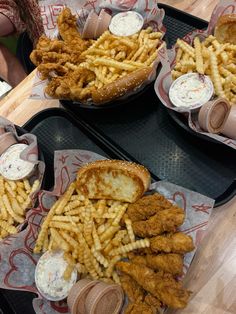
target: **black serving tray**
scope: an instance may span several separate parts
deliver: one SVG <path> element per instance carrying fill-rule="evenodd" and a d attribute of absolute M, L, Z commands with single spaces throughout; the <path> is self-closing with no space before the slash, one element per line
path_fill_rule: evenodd
<path fill-rule="evenodd" d="M 79 149 L 90 150 L 108 158 L 131 160 L 131 157 L 118 150 L 110 144 L 98 134 L 94 132 L 92 134 L 90 126 L 77 120 L 68 112 L 61 108 L 47 109 L 32 117 L 23 127 L 22 132 L 29 132 L 37 136 L 38 145 L 43 155 L 46 166 L 44 186 L 45 189 L 51 189 L 54 184 L 54 169 L 53 165 L 54 153 L 56 150 L 71 149 Z M 20 314 L 29 314 L 34 313 L 32 305 L 32 301 L 36 296 L 35 294 L 21 291 L 15 291 L 0 289 L 0 314 L 1 314 L 1 308 L 4 313 L 9 314 L 15 313 Z M 153 175 L 153 180 L 157 180 L 159 179 Z"/>
<path fill-rule="evenodd" d="M 221 205 L 235 195 L 236 191 L 236 185 L 234 181 L 236 177 L 236 169 L 235 165 L 236 153 L 233 149 L 229 148 L 225 145 L 220 145 L 213 142 L 209 142 L 193 136 L 192 132 L 187 133 L 185 129 L 181 129 L 170 117 L 167 109 L 161 104 L 152 87 L 147 92 L 123 106 L 112 108 L 108 108 L 102 111 L 96 110 L 86 111 L 74 105 L 69 101 L 61 101 L 62 105 L 70 112 L 77 116 L 77 119 L 90 126 L 91 130 L 105 139 L 109 143 L 133 159 L 146 166 L 154 175 L 162 180 L 166 180 L 216 199 L 216 206 Z M 187 33 L 197 28 L 199 29 L 208 27 L 206 22 L 165 5 L 160 5 L 166 12 L 164 23 L 167 29 L 166 37 L 169 47 L 173 45 L 178 37 L 182 37 Z"/>

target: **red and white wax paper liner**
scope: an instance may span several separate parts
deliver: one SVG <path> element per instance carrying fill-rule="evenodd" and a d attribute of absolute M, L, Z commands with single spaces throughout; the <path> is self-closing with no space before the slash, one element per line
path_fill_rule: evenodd
<path fill-rule="evenodd" d="M 0 126 L 2 126 L 5 128 L 6 132 L 10 132 L 13 133 L 19 143 L 27 144 L 28 146 L 21 154 L 21 159 L 28 161 L 34 164 L 35 164 L 36 169 L 32 175 L 29 179 L 30 183 L 34 182 L 37 178 L 39 180 L 40 184 L 38 188 L 31 196 L 32 201 L 33 205 L 34 205 L 37 199 L 37 195 L 41 187 L 45 170 L 45 165 L 43 161 L 38 160 L 38 150 L 37 139 L 35 135 L 28 133 L 18 136 L 16 129 L 14 124 L 8 120 L 2 117 L 0 117 Z M 24 226 L 26 222 L 25 220 L 22 224 L 18 225 L 17 229 L 20 231 Z"/>
<path fill-rule="evenodd" d="M 106 158 L 93 152 L 81 150 L 67 150 L 63 151 L 56 151 L 54 160 L 55 170 L 55 186 L 53 192 L 41 191 L 39 198 L 39 207 L 29 211 L 27 215 L 28 225 L 27 229 L 19 234 L 15 235 L 0 243 L 0 286 L 1 288 L 35 292 L 40 296 L 32 302 L 36 313 L 41 314 L 45 313 L 49 314 L 64 313 L 68 313 L 68 309 L 65 302 L 50 302 L 43 299 L 35 288 L 34 277 L 35 266 L 40 256 L 32 253 L 43 218 L 47 213 L 49 209 L 55 201 L 57 196 L 63 194 L 69 184 L 75 180 L 78 169 L 85 164 L 92 161 Z M 186 214 L 186 218 L 184 223 L 181 227 L 182 231 L 192 236 L 196 249 L 199 244 L 205 232 L 214 204 L 214 200 L 197 193 L 167 182 L 162 181 L 151 184 L 151 191 L 157 191 L 183 208 Z M 194 251 L 185 255 L 184 268 L 185 274 L 189 267 L 194 255 Z"/>
<path fill-rule="evenodd" d="M 170 109 L 181 113 L 185 113 L 188 118 L 188 124 L 191 129 L 198 133 L 203 134 L 220 142 L 231 147 L 231 148 L 236 149 L 236 141 L 221 135 L 213 134 L 208 133 L 203 131 L 200 127 L 198 122 L 197 115 L 193 113 L 188 109 L 184 108 L 178 108 L 173 106 L 169 99 L 168 93 L 171 85 L 173 81 L 171 75 L 171 70 L 175 67 L 175 62 L 176 52 L 177 50 L 175 45 L 172 49 L 167 49 L 165 45 L 159 52 L 159 58 L 162 65 L 162 68 L 155 82 L 154 88 L 157 95 L 163 105 Z M 205 38 L 213 33 L 218 17 L 222 15 L 227 14 L 236 13 L 236 0 L 221 0 L 215 8 L 213 12 L 207 30 L 195 30 L 187 34 L 183 39 L 184 40 L 191 45 L 193 41 L 194 37 L 198 36 L 201 38 Z"/>
<path fill-rule="evenodd" d="M 135 0 L 98 0 L 92 1 L 80 0 L 79 2 L 76 0 L 46 0 L 39 3 L 45 32 L 48 37 L 53 38 L 58 36 L 57 22 L 57 18 L 60 13 L 66 6 L 70 8 L 72 12 L 78 16 L 78 26 L 80 30 L 82 30 L 88 15 L 91 10 L 93 10 L 99 13 L 101 9 L 106 8 L 111 15 L 123 11 L 134 10 L 140 13 L 144 18 L 145 27 L 149 25 L 153 27 L 154 30 L 161 31 L 164 36 L 166 30 L 163 24 L 164 14 L 164 9 L 159 9 L 157 5 L 158 1 L 156 0 L 139 1 Z M 36 73 L 30 98 L 35 99 L 53 99 L 44 92 L 49 80 L 41 80 L 39 72 Z M 144 89 L 149 84 L 156 79 L 156 70 L 159 63 L 159 58 L 157 58 L 153 66 L 153 70 L 148 79 L 139 87 L 118 99 L 122 100 Z M 92 103 L 90 100 L 86 104 Z"/>

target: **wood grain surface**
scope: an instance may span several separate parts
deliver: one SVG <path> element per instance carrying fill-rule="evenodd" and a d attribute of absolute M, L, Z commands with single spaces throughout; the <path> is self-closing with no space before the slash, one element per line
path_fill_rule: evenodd
<path fill-rule="evenodd" d="M 186 309 L 179 311 L 169 311 L 169 313 L 198 314 L 236 314 L 236 197 L 228 203 L 214 210 L 209 223 L 207 234 L 198 250 L 185 280 L 185 286 L 192 291 L 191 299 Z M 51 107 L 58 107 L 59 103 L 55 100 L 49 101 L 39 101 L 27 99 L 33 83 L 34 72 L 16 88 L 5 98 L 0 103 L 0 114 L 17 124 L 22 125 L 33 115 L 41 110 Z M 218 1 L 214 0 L 168 0 L 161 2 L 175 7 L 204 19 L 209 20 L 212 10 Z"/>
<path fill-rule="evenodd" d="M 161 0 L 160 3 L 166 4 L 177 8 L 183 11 L 199 17 L 208 21 L 210 20 L 211 14 L 214 8 L 219 1 L 219 0 L 170 0 Z"/>

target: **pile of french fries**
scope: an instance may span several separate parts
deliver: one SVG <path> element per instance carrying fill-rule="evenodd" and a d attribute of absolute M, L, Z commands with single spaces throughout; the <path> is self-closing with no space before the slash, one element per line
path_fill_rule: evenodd
<path fill-rule="evenodd" d="M 194 72 L 201 74 L 209 75 L 213 82 L 216 95 L 227 99 L 232 104 L 236 104 L 236 46 L 228 43 L 220 44 L 214 36 L 210 35 L 204 41 L 200 41 L 199 37 L 195 37 L 193 43 L 193 47 L 184 41 L 180 39 L 177 40 L 177 46 L 178 48 L 176 56 L 176 64 L 172 72 L 173 80 L 184 74 Z"/>
<path fill-rule="evenodd" d="M 111 83 L 120 77 L 124 76 L 133 71 L 141 68 L 151 66 L 156 59 L 158 54 L 157 48 L 160 44 L 160 38 L 162 37 L 162 33 L 158 32 L 153 32 L 151 27 L 146 28 L 148 29 L 143 30 L 138 33 L 128 37 L 120 37 L 113 35 L 108 31 L 107 31 L 86 50 L 81 55 L 85 57 L 85 61 L 78 66 L 83 67 L 94 72 L 96 76 L 95 80 L 89 83 L 90 86 L 94 86 L 101 89 L 105 85 Z"/>
<path fill-rule="evenodd" d="M 150 243 L 148 239 L 144 239 L 136 240 L 132 227 L 131 221 L 125 214 L 128 204 L 122 202 L 102 199 L 100 200 L 91 200 L 83 196 L 76 188 L 75 182 L 72 182 L 66 191 L 54 204 L 45 218 L 38 236 L 34 250 L 34 253 L 44 252 L 48 250 L 60 250 L 64 251 L 64 257 L 68 264 L 63 277 L 68 280 L 71 276 L 72 271 L 76 266 L 78 273 L 82 276 L 87 276 L 109 282 L 114 282 L 119 283 L 119 278 L 114 268 L 116 263 L 121 259 L 125 257 L 127 253 L 133 250 L 141 248 L 149 247 Z"/>
<path fill-rule="evenodd" d="M 0 240 L 11 234 L 14 234 L 18 232 L 17 227 L 18 225 L 23 223 L 25 220 L 26 211 L 32 204 L 31 196 L 38 188 L 40 184 L 39 180 L 35 180 L 32 187 L 27 179 L 22 180 L 14 181 L 7 180 L 0 176 L 0 205 L 1 209 L 0 220 Z"/>

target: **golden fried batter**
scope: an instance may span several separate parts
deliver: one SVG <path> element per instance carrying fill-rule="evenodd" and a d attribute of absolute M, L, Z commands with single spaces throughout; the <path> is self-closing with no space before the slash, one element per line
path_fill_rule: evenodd
<path fill-rule="evenodd" d="M 134 263 L 122 262 L 118 262 L 115 267 L 120 271 L 130 276 L 144 289 L 149 292 L 166 305 L 176 309 L 180 308 L 184 308 L 187 304 L 190 293 L 182 287 L 182 284 L 174 279 L 171 274 L 167 274 L 162 272 L 155 273 L 154 271 L 147 267 L 143 265 L 139 265 Z"/>
<path fill-rule="evenodd" d="M 43 63 L 38 66 L 38 71 L 40 72 L 42 81 L 43 80 L 46 79 L 50 77 L 54 77 L 55 75 L 57 76 L 61 76 L 65 75 L 68 71 L 69 70 L 65 67 L 57 63 Z"/>
<path fill-rule="evenodd" d="M 63 99 L 67 99 L 78 100 L 82 100 L 91 97 L 92 92 L 94 87 L 83 87 L 86 85 L 94 78 L 94 74 L 92 71 L 79 69 L 79 70 L 75 71 L 71 74 L 70 72 L 62 77 L 58 77 L 52 78 L 46 87 L 45 92 L 50 96 L 56 98 Z"/>
<path fill-rule="evenodd" d="M 158 312 L 152 307 L 146 303 L 139 301 L 138 301 L 134 303 L 129 303 L 129 304 L 125 311 L 125 314 L 154 314 Z"/>
<path fill-rule="evenodd" d="M 144 298 L 144 294 L 145 292 L 140 285 L 138 285 L 136 281 L 126 274 L 122 274 L 120 278 L 121 282 L 121 285 L 128 297 L 130 302 L 136 302 L 138 299 L 142 301 Z"/>
<path fill-rule="evenodd" d="M 179 254 L 171 253 L 169 254 L 165 254 L 151 255 L 149 254 L 145 256 L 134 255 L 131 259 L 132 262 L 136 264 L 145 265 L 149 267 L 154 270 L 162 270 L 166 272 L 170 273 L 176 276 L 177 275 L 181 275 L 183 271 L 183 256 Z"/>
<path fill-rule="evenodd" d="M 185 217 L 183 209 L 182 209 L 177 206 L 172 205 L 169 209 L 165 209 L 161 211 L 160 211 L 149 219 L 144 221 L 137 221 L 133 223 L 133 228 L 134 232 L 137 236 L 144 237 L 149 237 L 158 235 L 166 231 L 175 231 L 177 227 L 181 225 L 183 222 Z"/>
<path fill-rule="evenodd" d="M 162 235 L 154 237 L 150 239 L 150 248 L 152 252 L 164 252 L 168 253 L 172 252 L 182 254 L 192 251 L 194 247 L 193 241 L 191 237 L 183 233 L 179 232 L 175 233 L 169 233 L 165 235 Z"/>
<path fill-rule="evenodd" d="M 134 203 L 129 205 L 127 212 L 127 213 L 129 217 L 132 221 L 133 222 L 141 220 L 144 220 L 154 215 L 161 210 L 170 208 L 173 204 L 167 200 L 163 195 L 157 193 L 153 193 L 155 194 L 145 196 L 140 199 Z"/>
<path fill-rule="evenodd" d="M 70 45 L 70 47 L 74 47 L 74 50 L 81 51 L 81 52 L 87 49 L 88 47 L 88 42 L 82 39 L 81 38 L 80 34 L 77 27 L 77 22 L 76 17 L 72 14 L 70 9 L 69 8 L 65 8 L 59 15 L 57 21 L 59 32 L 62 39 Z"/>
<path fill-rule="evenodd" d="M 145 297 L 144 302 L 150 306 L 158 310 L 161 308 L 161 303 L 157 298 L 152 295 L 153 294 L 148 293 Z"/>

